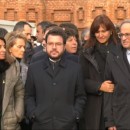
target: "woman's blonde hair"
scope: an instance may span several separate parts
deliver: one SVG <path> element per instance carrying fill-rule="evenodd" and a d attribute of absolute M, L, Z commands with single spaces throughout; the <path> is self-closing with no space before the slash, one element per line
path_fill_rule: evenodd
<path fill-rule="evenodd" d="M 14 31 L 9 33 L 5 36 L 6 44 L 6 59 L 10 64 L 14 62 L 15 60 L 16 59 L 12 56 L 11 55 L 10 51 L 9 51 L 12 46 L 15 45 L 17 39 L 23 39 L 25 42 L 25 44 L 27 40 L 25 36 L 20 32 L 18 32 Z"/>

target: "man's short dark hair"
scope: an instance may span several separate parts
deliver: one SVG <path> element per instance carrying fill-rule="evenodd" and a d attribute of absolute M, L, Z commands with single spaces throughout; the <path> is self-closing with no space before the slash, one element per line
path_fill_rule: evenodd
<path fill-rule="evenodd" d="M 47 40 L 49 35 L 60 36 L 63 38 L 63 43 L 66 44 L 66 34 L 62 28 L 57 26 L 55 27 L 48 32 L 45 38 L 46 44 L 47 42 Z"/>
<path fill-rule="evenodd" d="M 65 39 L 67 39 L 72 36 L 75 37 L 76 37 L 76 33 L 75 30 L 74 30 L 70 28 L 67 28 L 64 30 L 67 36 L 67 38 Z"/>
<path fill-rule="evenodd" d="M 53 23 L 49 22 L 50 21 L 43 21 L 39 23 L 38 22 L 37 26 L 41 26 L 42 30 L 43 33 L 45 29 L 45 28 Z"/>
<path fill-rule="evenodd" d="M 31 28 L 33 27 L 27 22 L 25 21 L 20 21 L 16 23 L 14 27 L 13 31 L 17 31 L 22 32 L 24 30 L 24 26 L 27 25 Z"/>
<path fill-rule="evenodd" d="M 48 25 L 44 28 L 43 32 L 44 30 L 44 34 L 47 30 L 53 29 L 51 28 L 55 27 L 59 25 L 52 23 Z"/>
<path fill-rule="evenodd" d="M 4 37 L 0 37 L 0 40 L 4 42 L 6 45 L 6 39 L 5 41 Z"/>

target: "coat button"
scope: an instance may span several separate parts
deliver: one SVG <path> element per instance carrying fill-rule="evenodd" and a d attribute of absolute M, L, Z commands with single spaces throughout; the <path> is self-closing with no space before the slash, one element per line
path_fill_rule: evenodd
<path fill-rule="evenodd" d="M 53 86 L 57 85 L 55 84 L 57 83 L 53 83 Z"/>

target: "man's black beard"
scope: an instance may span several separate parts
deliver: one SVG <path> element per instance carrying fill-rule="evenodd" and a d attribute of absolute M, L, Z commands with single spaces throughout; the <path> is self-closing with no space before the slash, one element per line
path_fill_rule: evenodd
<path fill-rule="evenodd" d="M 52 56 L 48 54 L 49 58 L 54 61 L 59 61 L 61 58 L 64 52 L 62 54 L 55 58 L 56 57 L 52 57 Z"/>
<path fill-rule="evenodd" d="M 49 58 L 53 60 L 53 61 L 57 61 L 62 58 L 61 57 L 61 56 L 55 58 L 50 56 L 49 54 Z"/>

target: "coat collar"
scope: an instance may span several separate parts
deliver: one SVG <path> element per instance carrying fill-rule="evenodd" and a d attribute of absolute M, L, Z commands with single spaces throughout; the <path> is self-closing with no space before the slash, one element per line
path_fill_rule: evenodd
<path fill-rule="evenodd" d="M 58 73 L 60 69 L 61 68 L 65 68 L 67 65 L 66 54 L 65 52 L 62 56 L 60 61 L 59 62 L 57 69 L 54 70 L 56 71 L 53 70 L 50 62 L 49 59 L 48 55 L 46 53 L 42 64 L 43 71 L 44 69 L 48 74 L 49 75 L 52 77 L 53 77 L 58 74 Z"/>
<path fill-rule="evenodd" d="M 86 48 L 83 50 L 83 54 L 85 58 L 89 60 L 98 72 L 99 72 L 99 67 L 97 61 L 95 59 L 94 52 L 96 48 L 96 47 L 100 46 L 100 43 L 96 43 L 96 45 L 88 48 Z M 113 43 L 112 40 L 110 40 L 107 46 L 108 47 L 108 51 L 105 53 L 110 53 L 113 49 L 114 51 L 115 52 L 114 48 L 115 49 L 116 48 L 116 44 Z"/>
<path fill-rule="evenodd" d="M 90 61 L 97 71 L 98 73 L 99 71 L 99 67 L 96 60 L 95 59 L 93 52 L 94 52 L 94 47 L 91 47 L 83 50 L 83 55 L 86 59 Z"/>
<path fill-rule="evenodd" d="M 66 67 L 67 63 L 66 59 L 67 53 L 65 51 L 62 56 L 60 61 L 59 62 L 59 66 L 63 67 L 64 69 Z M 44 70 L 45 69 L 47 68 L 51 66 L 50 65 L 49 57 L 46 53 L 45 55 L 42 66 Z"/>

